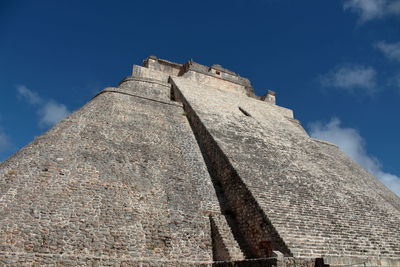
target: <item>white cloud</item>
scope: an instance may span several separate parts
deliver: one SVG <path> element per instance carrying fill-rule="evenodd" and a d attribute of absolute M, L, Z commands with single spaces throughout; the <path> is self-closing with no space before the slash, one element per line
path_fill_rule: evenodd
<path fill-rule="evenodd" d="M 40 116 L 39 124 L 43 126 L 51 126 L 55 124 L 65 117 L 69 114 L 69 112 L 66 106 L 62 104 L 57 103 L 53 101 L 48 101 L 38 112 Z"/>
<path fill-rule="evenodd" d="M 388 43 L 384 41 L 381 41 L 375 44 L 376 49 L 377 48 L 388 58 L 392 60 L 399 61 L 400 63 L 400 42 L 396 43 Z"/>
<path fill-rule="evenodd" d="M 330 122 L 323 124 L 319 122 L 310 124 L 310 135 L 315 138 L 323 139 L 338 145 L 341 150 L 356 162 L 362 166 L 368 171 L 375 176 L 384 184 L 398 195 L 400 196 L 400 177 L 383 171 L 381 165 L 377 159 L 367 153 L 365 147 L 365 142 L 356 129 L 349 128 L 345 128 L 340 125 L 340 120 L 336 118 L 332 118 Z"/>
<path fill-rule="evenodd" d="M 349 10 L 356 13 L 360 16 L 359 19 L 359 23 L 363 23 L 370 20 L 382 18 L 386 16 L 400 14 L 400 0 L 389 0 L 391 1 L 385 0 L 346 0 L 343 5 L 344 10 Z"/>
<path fill-rule="evenodd" d="M 0 130 L 0 152 L 2 152 L 9 148 L 11 146 L 11 142 L 9 138 L 4 132 Z"/>
<path fill-rule="evenodd" d="M 393 86 L 398 89 L 400 90 L 400 73 L 399 73 L 395 75 L 389 80 L 389 85 Z"/>
<path fill-rule="evenodd" d="M 36 105 L 40 104 L 44 101 L 38 95 L 38 94 L 30 90 L 25 86 L 23 85 L 19 85 L 17 86 L 16 86 L 18 94 L 18 97 L 22 98 L 28 102 L 29 104 Z"/>
<path fill-rule="evenodd" d="M 319 77 L 319 81 L 323 86 L 328 87 L 333 87 L 343 89 L 347 91 L 352 92 L 356 89 L 363 91 L 369 94 L 375 93 L 376 89 L 376 79 L 377 73 L 373 67 L 354 64 L 347 64 L 337 67 L 331 71 L 326 74 Z"/>
<path fill-rule="evenodd" d="M 35 92 L 20 84 L 17 88 L 18 97 L 22 98 L 37 109 L 37 113 L 39 117 L 39 126 L 44 127 L 52 126 L 62 119 L 70 113 L 65 105 L 55 102 L 57 101 L 45 99 L 41 97 Z"/>

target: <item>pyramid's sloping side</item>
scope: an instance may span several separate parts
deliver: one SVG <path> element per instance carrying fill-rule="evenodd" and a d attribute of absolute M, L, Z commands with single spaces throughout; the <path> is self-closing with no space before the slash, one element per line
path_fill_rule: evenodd
<path fill-rule="evenodd" d="M 34 263 L 43 264 L 88 265 L 97 263 L 101 265 L 126 263 L 130 265 L 141 262 L 154 262 L 187 266 L 194 262 L 212 262 L 212 247 L 208 212 L 219 212 L 218 203 L 202 156 L 181 106 L 168 100 L 169 88 L 162 84 L 156 84 L 145 81 L 132 81 L 125 89 L 115 88 L 108 89 L 74 113 L 0 165 L 0 262 L 9 265 Z M 144 98 L 133 94 L 148 91 L 158 92 L 159 99 Z"/>
<path fill-rule="evenodd" d="M 266 217 L 264 221 L 272 224 L 272 228 L 262 228 L 277 232 L 279 236 L 273 235 L 267 236 L 280 247 L 285 248 L 279 240 L 283 240 L 292 255 L 303 257 L 317 257 L 326 255 L 400 258 L 400 199 L 373 177 L 339 151 L 337 147 L 317 141 L 309 137 L 297 123 L 283 114 L 279 108 L 267 103 L 196 83 L 178 77 L 172 79 L 187 110 L 193 118 L 193 125 L 203 125 L 211 138 L 205 144 L 212 139 L 226 157 L 233 168 L 233 176 L 238 175 L 241 180 L 236 185 L 241 192 L 251 192 L 244 198 L 253 198 Z M 250 224 L 259 216 L 247 213 L 242 220 L 241 226 L 247 234 L 249 243 L 265 242 L 256 238 L 260 235 L 252 235 L 252 231 L 259 226 Z M 236 216 L 240 224 L 241 213 L 248 212 L 240 207 L 244 195 L 231 196 L 231 205 L 236 206 Z M 230 189 L 230 183 L 227 179 L 224 184 L 228 192 L 236 192 Z M 262 247 L 264 243 L 256 244 L 253 248 Z M 255 213 L 260 212 L 255 208 Z"/>

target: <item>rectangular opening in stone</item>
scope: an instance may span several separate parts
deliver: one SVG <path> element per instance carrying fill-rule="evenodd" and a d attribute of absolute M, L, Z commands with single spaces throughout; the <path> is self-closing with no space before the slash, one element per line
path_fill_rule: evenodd
<path fill-rule="evenodd" d="M 249 113 L 242 108 L 240 107 L 238 107 L 239 109 L 245 116 L 252 117 Z"/>

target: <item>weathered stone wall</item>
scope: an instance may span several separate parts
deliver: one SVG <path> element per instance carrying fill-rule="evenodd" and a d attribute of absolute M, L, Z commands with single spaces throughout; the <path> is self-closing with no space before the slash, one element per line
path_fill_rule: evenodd
<path fill-rule="evenodd" d="M 209 213 L 219 214 L 219 206 L 205 165 L 183 110 L 179 104 L 169 100 L 170 87 L 145 79 L 131 79 L 122 83 L 121 88 L 108 88 L 83 107 L 0 165 L 0 264 L 14 265 L 19 262 L 41 264 L 56 264 L 84 265 L 97 262 L 101 265 L 112 263 L 157 262 L 164 265 L 186 265 L 211 262 L 213 257 Z"/>
<path fill-rule="evenodd" d="M 136 65 L 133 66 L 132 75 L 133 77 L 146 78 L 153 79 L 162 82 L 167 83 L 170 76 L 170 75 L 163 72 L 150 69 Z"/>
<path fill-rule="evenodd" d="M 159 59 L 154 56 L 150 56 L 143 62 L 143 66 L 149 69 L 165 73 L 169 75 L 171 75 L 178 76 L 178 75 L 181 70 L 182 65 L 176 63 L 161 59 Z"/>
<path fill-rule="evenodd" d="M 329 267 L 327 266 L 323 266 L 319 265 L 315 258 L 307 259 L 285 258 L 280 259 L 272 258 L 267 258 L 265 259 L 253 259 L 231 262 L 217 262 L 212 265 L 218 267 Z"/>
<path fill-rule="evenodd" d="M 221 152 L 227 159 L 227 165 L 231 166 L 231 174 L 237 175 L 244 184 L 235 190 L 225 192 L 226 199 L 235 192 L 241 202 L 247 196 L 240 193 L 248 190 L 255 201 L 289 249 L 291 254 L 297 257 L 321 257 L 325 255 L 348 256 L 364 256 L 388 258 L 400 258 L 400 234 L 399 230 L 400 211 L 397 207 L 400 200 L 377 180 L 344 155 L 334 146 L 317 142 L 310 138 L 299 125 L 286 117 L 274 106 L 251 98 L 239 97 L 233 93 L 207 86 L 193 83 L 184 78 L 173 78 L 174 83 L 181 93 L 185 108 L 197 117 L 198 124 L 203 126 L 215 142 L 214 146 L 220 149 L 219 153 L 207 153 L 219 159 L 223 158 Z M 249 216 L 247 209 L 242 211 L 244 216 Z M 247 113 L 240 111 L 239 107 Z M 235 214 L 238 219 L 240 215 Z"/>
<path fill-rule="evenodd" d="M 213 240 L 213 257 L 215 261 L 224 260 L 228 260 L 233 261 L 242 260 L 245 258 L 234 236 L 225 215 L 218 214 L 214 214 L 210 216 L 210 221 Z"/>
<path fill-rule="evenodd" d="M 222 233 L 220 233 L 220 228 L 222 228 L 217 225 L 215 218 L 211 216 L 210 217 L 210 221 L 212 240 L 213 256 L 213 260 L 216 261 L 232 261 L 231 256 L 229 252 L 229 246 L 223 241 L 225 241 L 223 237 Z M 228 227 L 229 231 L 231 230 Z"/>
<path fill-rule="evenodd" d="M 247 93 L 245 89 L 245 86 L 215 77 L 209 75 L 205 75 L 195 71 L 189 70 L 183 74 L 182 77 L 192 80 L 195 83 L 199 83 L 207 85 L 213 87 L 217 88 L 234 92 L 241 95 L 246 96 Z"/>
<path fill-rule="evenodd" d="M 223 68 L 219 65 L 213 65 L 211 68 L 197 63 L 191 60 L 182 65 L 165 60 L 159 59 L 153 56 L 149 56 L 144 62 L 142 67 L 134 66 L 132 76 L 137 77 L 144 77 L 162 80 L 163 81 L 167 81 L 169 76 L 181 76 L 193 80 L 194 82 L 206 84 L 215 87 L 235 92 L 246 96 L 254 97 L 254 92 L 249 80 L 238 75 L 228 70 Z"/>
<path fill-rule="evenodd" d="M 400 266 L 400 260 L 395 258 L 375 257 L 350 257 L 326 256 L 328 257 L 324 257 L 324 263 L 328 265 L 330 266 L 328 267 L 342 267 L 346 266 L 359 267 L 375 267 L 379 266 L 396 267 Z"/>
<path fill-rule="evenodd" d="M 220 201 L 221 208 L 226 217 L 230 218 L 231 228 L 247 258 L 266 258 L 271 256 L 273 250 L 278 250 L 290 255 L 290 252 L 285 245 L 270 222 L 263 213 L 251 193 L 231 165 L 225 155 L 203 124 L 183 95 L 181 91 L 183 79 L 176 79 L 172 79 L 174 94 L 177 100 L 182 102 L 201 149 L 210 173 Z"/>
<path fill-rule="evenodd" d="M 223 68 L 219 65 L 215 65 L 215 64 L 210 67 L 199 64 L 191 60 L 183 64 L 181 74 L 190 71 L 196 72 L 203 75 L 208 76 L 214 77 L 219 79 L 223 79 L 229 81 L 233 83 L 239 84 L 243 86 L 251 86 L 250 82 L 248 79 L 244 78 L 233 72 Z M 216 72 L 218 71 L 219 73 Z"/>

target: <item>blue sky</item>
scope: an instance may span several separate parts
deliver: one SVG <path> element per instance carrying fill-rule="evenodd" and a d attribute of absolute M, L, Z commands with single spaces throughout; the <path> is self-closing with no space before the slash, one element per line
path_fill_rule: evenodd
<path fill-rule="evenodd" d="M 0 161 L 5 159 L 48 129 L 62 117 L 84 105 L 93 95 L 104 87 L 114 86 L 125 76 L 129 76 L 132 64 L 140 64 L 145 57 L 152 55 L 182 63 L 191 58 L 202 64 L 209 65 L 217 63 L 250 79 L 257 93 L 262 94 L 268 89 L 276 90 L 278 104 L 293 109 L 297 118 L 311 135 L 337 143 L 341 149 L 388 185 L 400 195 L 400 166 L 398 159 L 400 128 L 400 0 L 310 0 L 306 1 L 286 0 L 174 1 L 39 1 L 12 1 L 2 0 L 0 6 Z"/>

